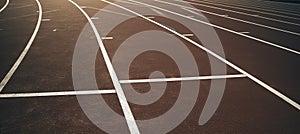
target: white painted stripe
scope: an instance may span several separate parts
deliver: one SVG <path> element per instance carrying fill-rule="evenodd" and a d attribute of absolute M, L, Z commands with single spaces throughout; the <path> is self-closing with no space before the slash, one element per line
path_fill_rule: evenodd
<path fill-rule="evenodd" d="M 194 36 L 194 34 L 181 34 L 186 37 L 190 37 Z"/>
<path fill-rule="evenodd" d="M 245 34 L 249 34 L 251 32 L 243 31 L 245 32 L 241 32 L 239 33 Z"/>
<path fill-rule="evenodd" d="M 42 19 L 43 22 L 51 21 L 51 19 Z"/>
<path fill-rule="evenodd" d="M 153 19 L 156 17 L 150 16 L 149 16 L 146 18 Z"/>
<path fill-rule="evenodd" d="M 286 96 L 276 90 L 270 86 L 266 84 L 265 83 L 244 70 L 225 59 L 217 54 L 208 49 L 194 41 L 169 28 L 161 24 L 142 15 L 131 10 L 116 4 L 105 0 L 100 0 L 102 1 L 110 4 L 120 8 L 124 10 L 132 13 L 140 17 L 145 19 L 154 24 L 165 29 L 174 34 L 184 39 L 194 45 L 205 51 L 211 55 L 215 57 L 229 66 L 233 68 L 241 73 L 245 75 L 250 79 L 263 87 L 274 94 L 282 99 L 288 103 L 293 106 L 297 109 L 300 110 L 300 105 L 296 102 L 292 100 Z M 128 0 L 134 2 L 135 2 L 139 4 L 142 4 L 149 7 L 154 8 L 165 11 L 172 12 L 165 9 L 160 8 L 155 6 L 140 2 L 133 0 Z M 184 16 L 177 13 L 174 13 L 179 15 L 180 16 Z"/>
<path fill-rule="evenodd" d="M 300 36 L 300 33 L 295 32 L 282 29 L 270 26 L 249 21 L 236 18 L 232 17 L 228 16 L 230 15 L 224 14 L 226 15 L 220 14 L 218 14 L 216 13 L 203 10 L 190 7 L 184 6 L 177 4 L 164 1 L 158 1 L 158 2 L 170 5 L 179 7 L 193 10 L 212 15 L 217 16 L 224 18 L 229 19 L 236 21 L 242 22 L 244 23 L 253 25 L 269 29 L 278 31 L 294 35 L 299 36 Z"/>
<path fill-rule="evenodd" d="M 111 62 L 105 47 L 98 32 L 96 27 L 88 15 L 84 10 L 80 8 L 81 7 L 71 0 L 69 0 L 72 4 L 76 6 L 84 15 L 88 21 L 93 30 L 95 35 L 101 51 L 106 64 L 108 70 L 115 88 L 120 103 L 123 110 L 124 115 L 127 122 L 128 128 L 129 126 L 129 131 L 133 134 L 138 134 L 140 133 L 133 115 L 126 98 L 123 90 L 120 84 L 117 76 L 114 70 Z"/>
<path fill-rule="evenodd" d="M 300 20 L 300 18 L 293 17 L 285 15 L 276 14 L 274 13 L 264 12 L 257 10 L 250 9 L 244 8 L 233 6 L 221 4 L 208 2 L 209 1 L 195 1 L 197 2 L 206 3 L 219 6 L 227 7 L 241 10 L 246 11 L 254 12 L 267 15 L 277 16 L 279 17 L 292 19 L 296 20 Z M 182 2 L 180 0 L 176 0 L 174 1 L 178 1 Z"/>
<path fill-rule="evenodd" d="M 194 2 L 182 1 L 183 3 L 187 3 L 189 4 L 202 6 L 214 9 L 223 10 L 221 11 L 226 11 L 239 14 L 249 16 L 258 18 L 272 21 L 283 23 L 297 26 L 300 26 L 300 24 L 295 23 L 286 21 L 273 18 L 266 17 L 257 15 L 258 14 L 251 14 L 243 12 L 236 11 L 228 9 L 221 8 L 213 6 L 206 5 Z M 160 2 L 162 1 L 157 1 Z"/>
<path fill-rule="evenodd" d="M 4 6 L 0 9 L 0 13 L 7 7 L 10 1 L 8 0 L 6 0 L 6 2 Z"/>
<path fill-rule="evenodd" d="M 133 83 L 139 83 L 162 82 L 166 82 L 183 81 L 187 81 L 202 80 L 206 80 L 221 79 L 238 78 L 248 77 L 246 75 L 242 74 L 237 74 L 235 75 L 224 75 L 208 76 L 204 76 L 188 77 L 172 78 L 162 78 L 146 79 L 141 79 L 125 80 L 120 80 L 120 83 L 124 84 Z"/>
<path fill-rule="evenodd" d="M 299 51 L 295 50 L 282 46 L 276 44 L 271 42 L 248 35 L 240 33 L 236 31 L 229 29 L 213 24 L 193 18 L 180 14 L 176 12 L 175 12 L 165 9 L 151 5 L 144 3 L 136 1 L 134 2 L 141 4 L 144 4 L 150 6 L 148 7 L 156 8 L 156 9 L 164 11 L 178 16 L 192 20 L 209 26 L 223 30 L 228 32 L 242 36 L 259 42 L 275 47 L 286 51 L 294 53 L 300 55 L 300 53 Z M 130 1 L 134 1 L 134 0 L 128 0 Z"/>
<path fill-rule="evenodd" d="M 112 37 L 108 36 L 110 37 L 101 37 L 102 40 L 112 40 L 114 38 Z"/>
<path fill-rule="evenodd" d="M 98 20 L 100 18 L 98 17 L 91 17 L 92 20 Z"/>
<path fill-rule="evenodd" d="M 93 95 L 108 94 L 112 94 L 117 92 L 114 90 L 84 90 L 82 91 L 68 91 L 52 92 L 46 92 L 30 93 L 14 93 L 4 94 L 0 94 L 0 98 L 16 98 L 33 97 L 42 97 L 59 96 L 66 96 L 83 95 Z"/>
<path fill-rule="evenodd" d="M 41 24 L 42 16 L 42 8 L 40 3 L 39 0 L 36 0 L 36 2 L 38 6 L 40 13 L 39 11 L 39 15 L 35 29 L 31 37 L 26 46 L 19 57 L 18 58 L 17 60 L 9 71 L 3 79 L 0 84 L 0 92 L 1 92 L 12 76 L 24 58 L 29 50 L 39 30 Z"/>

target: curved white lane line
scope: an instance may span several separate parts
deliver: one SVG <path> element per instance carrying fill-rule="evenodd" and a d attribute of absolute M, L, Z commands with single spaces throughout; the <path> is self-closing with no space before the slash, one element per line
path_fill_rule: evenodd
<path fill-rule="evenodd" d="M 275 46 L 273 47 L 279 48 L 286 51 L 294 53 L 300 55 L 300 52 L 296 50 L 291 49 L 283 46 L 278 45 L 274 43 L 261 39 L 245 34 L 223 27 L 203 21 L 193 18 L 192 18 L 189 16 L 187 16 L 165 9 L 155 6 L 140 2 L 133 0 L 127 0 L 129 1 L 138 3 L 142 5 L 147 5 L 149 7 L 153 8 L 170 13 L 181 17 L 195 21 L 209 26 L 223 30 L 228 32 L 242 36 L 259 42 L 270 45 L 271 46 Z"/>
<path fill-rule="evenodd" d="M 222 8 L 215 6 L 211 6 L 207 5 L 194 2 L 182 1 L 181 2 L 190 4 L 195 5 L 202 6 L 214 9 L 221 10 L 234 13 L 242 15 L 244 15 L 257 18 L 268 20 L 282 23 L 289 24 L 291 25 L 300 26 L 300 24 L 295 23 L 281 20 L 273 18 L 266 17 L 253 14 L 246 13 L 244 12 L 236 11 L 229 9 Z M 156 0 L 156 1 L 161 2 L 160 0 Z"/>
<path fill-rule="evenodd" d="M 26 46 L 20 55 L 17 60 L 9 71 L 3 79 L 0 84 L 0 92 L 1 92 L 12 76 L 24 58 L 29 50 L 39 30 L 41 24 L 42 16 L 42 8 L 40 3 L 39 0 L 36 0 L 37 6 L 38 4 L 39 11 L 39 15 L 35 29 L 33 33 Z"/>
<path fill-rule="evenodd" d="M 180 5 L 173 3 L 168 2 L 164 1 L 156 0 L 155 1 L 169 5 L 175 6 L 183 8 L 197 11 L 208 14 L 220 17 L 227 19 L 229 19 L 240 22 L 252 25 L 258 26 L 260 27 L 269 29 L 282 32 L 298 36 L 300 36 L 300 33 L 295 32 L 291 31 L 278 28 L 257 23 L 241 19 L 228 16 L 225 16 L 221 14 L 218 14 L 216 13 L 203 10 L 190 7 Z"/>
<path fill-rule="evenodd" d="M 42 97 L 59 96 L 66 96 L 83 95 L 91 95 L 108 94 L 112 94 L 117 92 L 113 89 L 109 89 L 111 90 L 92 90 L 74 91 L 65 91 L 51 92 L 47 92 L 29 93 L 16 93 L 0 94 L 0 98 L 16 98 L 33 97 Z"/>
<path fill-rule="evenodd" d="M 115 72 L 109 57 L 105 47 L 98 32 L 96 27 L 86 12 L 76 3 L 71 0 L 68 1 L 70 2 L 79 9 L 86 18 L 88 21 L 95 35 L 99 46 L 101 51 L 107 67 L 112 81 L 114 85 L 115 89 L 117 93 L 118 98 L 122 108 L 126 121 L 129 128 L 130 133 L 134 134 L 138 134 L 140 133 L 133 115 L 130 108 L 124 92 L 120 84 L 117 76 Z"/>
<path fill-rule="evenodd" d="M 7 7 L 10 1 L 8 0 L 6 0 L 6 2 L 4 6 L 0 9 L 0 13 Z"/>
<path fill-rule="evenodd" d="M 106 3 L 110 4 L 124 10 L 132 13 L 154 24 L 160 27 L 165 29 L 170 32 L 184 39 L 194 45 L 205 51 L 211 55 L 215 57 L 229 66 L 233 68 L 241 73 L 245 75 L 250 79 L 263 87 L 277 96 L 296 108 L 296 109 L 300 110 L 300 105 L 296 102 L 292 100 L 278 91 L 273 88 L 265 83 L 244 70 L 225 59 L 217 54 L 194 41 L 173 30 L 168 27 L 161 24 L 140 14 L 129 9 L 114 3 L 110 2 L 106 0 L 100 0 Z M 130 1 L 135 2 L 149 7 L 154 8 L 161 10 L 161 8 L 151 5 L 133 0 L 127 0 Z"/>
<path fill-rule="evenodd" d="M 240 10 L 253 12 L 260 13 L 262 14 L 275 16 L 285 18 L 297 20 L 300 20 L 300 18 L 293 17 L 284 15 L 274 14 L 276 13 L 264 12 L 256 10 L 249 9 L 245 8 L 238 7 L 236 6 L 228 5 L 217 3 L 213 3 L 205 1 L 198 1 L 196 2 L 205 3 L 211 4 L 213 5 L 225 7 L 232 8 Z M 174 0 L 177 1 L 179 0 Z"/>

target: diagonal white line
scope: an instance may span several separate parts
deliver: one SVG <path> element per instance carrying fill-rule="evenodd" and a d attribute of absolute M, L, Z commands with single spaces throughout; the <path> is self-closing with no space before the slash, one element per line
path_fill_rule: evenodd
<path fill-rule="evenodd" d="M 161 78 L 145 79 L 141 79 L 125 80 L 120 80 L 120 83 L 124 84 L 131 83 L 139 83 L 156 82 L 164 82 L 181 81 L 187 81 L 200 80 L 204 80 L 221 79 L 238 78 L 248 77 L 246 75 L 242 74 L 237 74 L 235 75 L 224 75 L 208 76 L 202 76 L 188 77 L 172 78 Z"/>
<path fill-rule="evenodd" d="M 41 26 L 42 14 L 42 8 L 40 3 L 39 0 L 36 0 L 37 6 L 38 4 L 39 11 L 39 15 L 35 29 L 31 37 L 26 46 L 19 57 L 18 58 L 16 62 L 15 62 L 13 66 L 6 75 L 3 79 L 0 84 L 0 92 L 1 92 L 12 76 L 24 58 L 29 50 L 39 30 L 40 24 Z"/>
<path fill-rule="evenodd" d="M 68 1 L 70 2 L 78 8 L 84 15 L 92 28 L 95 35 L 101 51 L 107 67 L 113 83 L 119 100 L 128 126 L 129 127 L 129 131 L 134 134 L 138 134 L 140 133 L 135 120 L 128 103 L 123 90 L 120 84 L 116 74 L 114 70 L 111 62 L 105 47 L 98 32 L 96 27 L 86 12 L 77 4 L 71 0 Z"/>
<path fill-rule="evenodd" d="M 65 96 L 82 95 L 92 95 L 107 94 L 111 94 L 116 93 L 116 91 L 112 89 L 110 90 L 91 90 L 75 91 L 68 91 L 52 92 L 46 92 L 30 93 L 14 93 L 4 94 L 0 94 L 0 98 L 17 98 L 34 97 L 42 97 L 59 96 Z"/>
<path fill-rule="evenodd" d="M 217 54 L 194 41 L 173 30 L 163 25 L 140 14 L 129 9 L 114 3 L 110 2 L 106 0 L 100 0 L 106 3 L 110 4 L 124 10 L 132 13 L 154 24 L 160 27 L 165 29 L 170 32 L 178 36 L 196 46 L 205 51 L 216 58 L 243 74 L 244 74 L 250 79 L 263 87 L 269 91 L 285 101 L 296 108 L 298 110 L 300 110 L 300 105 L 296 102 L 284 95 L 272 87 L 268 85 L 265 83 L 244 70 L 225 59 Z M 127 0 L 130 1 L 135 2 L 140 4 L 161 10 L 183 17 L 183 15 L 158 7 L 144 3 L 133 0 Z"/>
<path fill-rule="evenodd" d="M 0 9 L 0 13 L 7 7 L 10 1 L 8 0 L 6 0 L 6 2 L 4 6 Z"/>

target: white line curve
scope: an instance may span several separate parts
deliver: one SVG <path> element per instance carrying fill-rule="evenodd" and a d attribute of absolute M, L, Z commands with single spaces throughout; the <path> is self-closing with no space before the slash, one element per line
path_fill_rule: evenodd
<path fill-rule="evenodd" d="M 39 0 L 36 0 L 37 6 L 38 4 L 39 11 L 39 15 L 35 29 L 33 33 L 26 46 L 20 55 L 17 60 L 9 71 L 3 79 L 0 84 L 0 93 L 6 85 L 10 79 L 21 63 L 29 50 L 39 30 L 41 24 L 42 16 L 42 8 L 40 3 Z"/>
<path fill-rule="evenodd" d="M 0 9 L 0 13 L 7 7 L 10 1 L 8 0 L 6 0 L 6 2 L 4 6 Z"/>

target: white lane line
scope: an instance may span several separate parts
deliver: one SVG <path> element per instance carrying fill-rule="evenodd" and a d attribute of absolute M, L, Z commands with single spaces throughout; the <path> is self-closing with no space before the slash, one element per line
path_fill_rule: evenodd
<path fill-rule="evenodd" d="M 279 17 L 292 19 L 296 20 L 300 20 L 300 18 L 293 17 L 285 15 L 281 15 L 273 13 L 258 11 L 260 10 L 255 10 L 251 9 L 243 8 L 240 7 L 221 4 L 208 2 L 206 1 L 196 1 L 194 2 L 207 3 L 205 4 L 209 3 L 208 4 L 220 6 L 232 8 L 240 10 L 254 12 L 262 14 L 275 16 Z M 182 2 L 179 0 L 174 0 L 177 1 Z"/>
<path fill-rule="evenodd" d="M 138 134 L 140 133 L 133 115 L 126 98 L 123 90 L 119 82 L 119 80 L 114 70 L 111 62 L 105 47 L 98 32 L 96 27 L 86 12 L 77 4 L 71 0 L 68 1 L 70 2 L 78 8 L 86 18 L 92 28 L 95 35 L 101 51 L 106 64 L 108 70 L 112 81 L 114 85 L 120 103 L 123 110 L 124 115 L 128 125 L 130 133 L 134 134 Z"/>
<path fill-rule="evenodd" d="M 296 102 L 292 100 L 275 89 L 265 83 L 244 70 L 225 59 L 217 54 L 194 41 L 190 39 L 171 29 L 161 24 L 142 15 L 127 8 L 123 7 L 119 5 L 105 0 L 100 0 L 102 1 L 120 8 L 124 10 L 132 13 L 140 17 L 145 19 L 154 24 L 165 29 L 170 32 L 184 39 L 194 45 L 205 51 L 211 55 L 215 57 L 229 66 L 233 68 L 241 73 L 245 75 L 250 79 L 263 87 L 269 91 L 285 101 L 296 108 L 296 109 L 300 110 L 300 105 Z M 133 0 L 127 0 L 130 1 L 135 2 L 139 4 L 144 4 L 142 5 L 148 6 L 152 8 L 161 9 L 161 8 L 151 5 Z M 164 8 L 163 10 L 165 10 Z"/>
<path fill-rule="evenodd" d="M 10 1 L 8 0 L 6 0 L 6 2 L 4 6 L 0 9 L 0 13 L 7 7 Z"/>
<path fill-rule="evenodd" d="M 230 19 L 235 21 L 242 22 L 244 23 L 253 25 L 269 29 L 282 32 L 298 36 L 300 36 L 300 33 L 295 32 L 282 29 L 270 26 L 249 21 L 237 18 L 231 17 L 229 15 L 225 14 L 226 15 L 220 14 L 218 14 L 216 13 L 203 10 L 190 7 L 184 6 L 177 4 L 164 1 L 156 1 L 162 3 L 169 5 L 175 6 L 188 9 L 197 11 L 208 14 L 221 17 L 223 18 Z"/>
<path fill-rule="evenodd" d="M 67 91 L 51 92 L 46 92 L 30 93 L 16 93 L 0 94 L 0 98 L 16 98 L 33 97 L 42 97 L 59 96 L 66 96 L 83 95 L 94 95 L 107 94 L 111 94 L 116 93 L 116 91 L 112 89 L 113 90 L 91 90 L 75 91 Z"/>
<path fill-rule="evenodd" d="M 238 78 L 242 78 L 247 77 L 246 75 L 242 74 L 237 74 L 235 75 L 224 75 L 208 76 L 204 76 L 188 77 L 172 78 L 161 78 L 145 79 L 141 79 L 125 80 L 120 80 L 120 83 L 124 84 L 133 83 L 148 83 L 153 82 L 151 83 L 156 82 L 166 82 L 183 81 L 187 81 L 202 80 L 206 80 L 221 79 Z"/>
<path fill-rule="evenodd" d="M 26 46 L 20 55 L 17 60 L 9 71 L 3 79 L 0 84 L 0 92 L 1 92 L 12 76 L 24 58 L 29 50 L 39 30 L 41 24 L 42 16 L 42 8 L 40 3 L 39 0 L 36 0 L 36 2 L 38 6 L 40 13 L 39 11 L 39 15 L 35 29 L 31 37 Z"/>
<path fill-rule="evenodd" d="M 156 9 L 170 13 L 178 16 L 192 20 L 196 22 L 197 22 L 222 30 L 238 35 L 254 40 L 271 46 L 284 50 L 290 52 L 300 55 L 300 52 L 296 50 L 295 50 L 282 46 L 276 44 L 268 41 L 266 41 L 262 39 L 257 38 L 249 35 L 243 34 L 233 30 L 213 24 L 212 24 L 208 22 L 203 21 L 180 14 L 176 12 L 175 12 L 165 9 L 151 5 L 144 3 L 136 1 L 135 2 L 143 5 L 147 5 L 152 8 L 156 8 Z M 128 0 L 131 1 L 135 1 L 133 0 Z"/>
<path fill-rule="evenodd" d="M 221 8 L 213 6 L 206 5 L 194 2 L 182 1 L 181 2 L 190 4 L 195 5 L 202 6 L 214 9 L 225 11 L 235 13 L 242 15 L 244 15 L 258 18 L 272 21 L 283 23 L 297 26 L 300 26 L 300 24 L 295 23 L 281 20 L 267 17 L 261 16 L 255 14 L 251 14 L 243 12 L 236 11 L 228 9 Z"/>

